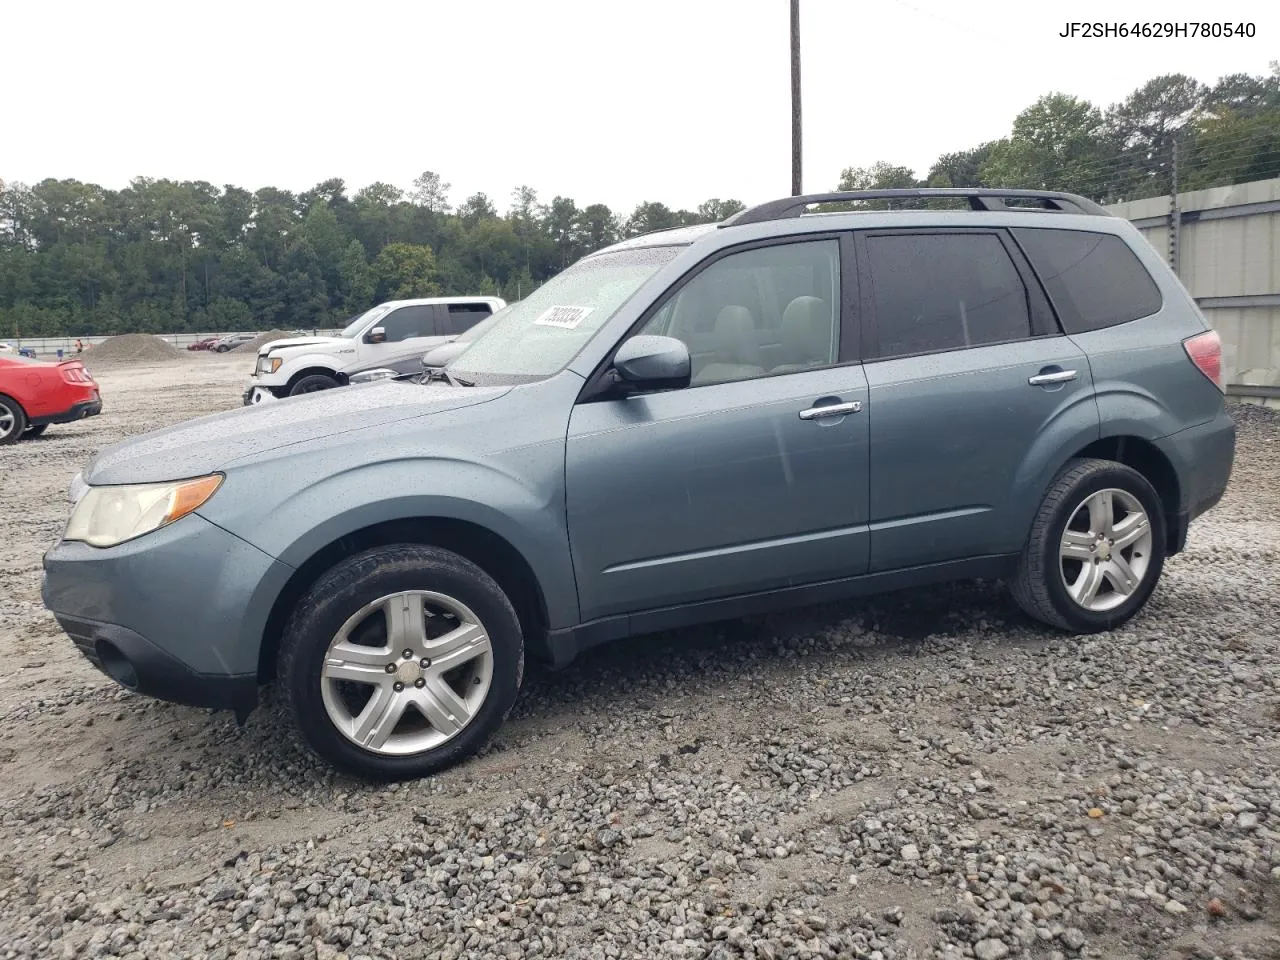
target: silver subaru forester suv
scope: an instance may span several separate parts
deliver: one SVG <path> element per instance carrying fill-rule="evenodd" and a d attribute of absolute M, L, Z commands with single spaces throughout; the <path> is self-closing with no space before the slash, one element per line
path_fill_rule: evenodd
<path fill-rule="evenodd" d="M 1077 635 L 1120 627 L 1148 602 L 1166 558 L 1183 548 L 1191 521 L 1221 498 L 1231 472 L 1235 433 L 1222 394 L 1219 340 L 1177 279 L 1132 225 L 1078 196 L 1021 191 L 950 190 L 792 196 L 746 210 L 722 223 L 643 235 L 589 255 L 495 316 L 492 326 L 434 377 L 376 383 L 196 419 L 106 448 L 75 481 L 70 523 L 45 560 L 44 601 L 87 658 L 121 683 L 146 695 L 248 713 L 263 682 L 278 680 L 304 742 L 340 768 L 374 778 L 418 777 L 472 755 L 502 722 L 517 695 L 527 653 L 562 665 L 587 647 L 633 634 L 959 578 L 1002 577 L 1030 617 Z"/>

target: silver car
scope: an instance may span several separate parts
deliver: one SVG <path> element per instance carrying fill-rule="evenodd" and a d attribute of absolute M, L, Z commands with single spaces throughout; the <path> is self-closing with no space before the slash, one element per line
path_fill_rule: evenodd
<path fill-rule="evenodd" d="M 500 725 L 518 694 L 527 654 L 561 664 L 600 642 L 689 624 L 961 578 L 1003 578 L 1030 617 L 1075 635 L 1118 628 L 1143 608 L 1193 520 L 1221 498 L 1232 468 L 1235 432 L 1223 399 L 1220 343 L 1185 290 L 1133 226 L 1077 196 L 1019 191 L 947 190 L 793 196 L 749 209 L 722 223 L 648 234 L 591 254 L 507 309 L 435 378 L 374 383 L 201 418 L 106 448 L 73 483 L 70 523 L 45 558 L 44 601 L 91 662 L 132 690 L 180 702 L 249 712 L 261 683 L 277 678 L 303 741 L 340 768 L 375 778 L 418 777 L 472 755 Z M 810 211 L 817 205 L 891 199 L 958 201 L 962 209 Z"/>

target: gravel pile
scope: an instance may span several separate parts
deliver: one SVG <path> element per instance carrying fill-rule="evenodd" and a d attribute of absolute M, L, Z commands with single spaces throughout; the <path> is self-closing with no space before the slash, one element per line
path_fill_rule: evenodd
<path fill-rule="evenodd" d="M 273 330 L 260 334 L 252 340 L 233 348 L 228 352 L 256 353 L 258 349 L 274 341 L 292 337 L 296 335 L 286 331 Z"/>
<path fill-rule="evenodd" d="M 80 357 L 88 367 L 126 363 L 151 363 L 182 359 L 183 353 L 159 337 L 147 334 L 126 334 L 109 338 L 85 351 Z"/>
<path fill-rule="evenodd" d="M 0 903 L 0 957 L 431 958 L 914 958 L 1280 958 L 1280 477 L 1280 426 L 1271 412 L 1239 407 L 1240 444 L 1232 486 L 1220 507 L 1194 526 L 1188 551 L 1173 559 L 1147 613 L 1119 634 L 1075 639 L 1037 627 L 1020 615 L 997 584 L 966 584 L 647 638 L 601 649 L 558 674 L 532 667 L 511 721 L 481 758 L 420 783 L 376 787 L 338 777 L 294 746 L 281 712 L 270 701 L 240 731 L 231 719 L 123 694 L 72 658 L 0 704 Z M 55 657 L 65 641 L 35 615 L 23 621 L 30 656 Z M 0 639 L 18 621 L 0 599 Z"/>

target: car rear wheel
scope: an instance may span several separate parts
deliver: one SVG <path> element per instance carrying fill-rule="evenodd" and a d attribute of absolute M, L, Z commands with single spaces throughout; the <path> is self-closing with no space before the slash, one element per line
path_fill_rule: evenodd
<path fill-rule="evenodd" d="M 333 378 L 322 374 L 313 374 L 302 377 L 289 389 L 289 396 L 293 396 L 333 388 L 339 385 Z"/>
<path fill-rule="evenodd" d="M 523 673 L 523 640 L 518 618 L 502 589 L 481 568 L 452 552 L 430 546 L 403 544 L 371 549 L 343 561 L 319 579 L 298 604 L 286 628 L 280 654 L 280 681 L 298 733 L 314 752 L 347 773 L 378 780 L 400 780 L 421 777 L 450 766 L 474 754 L 503 722 L 515 699 Z"/>
<path fill-rule="evenodd" d="M 38 437 L 44 433 L 47 428 L 48 424 L 40 424 L 28 426 L 25 431 L 25 436 L 28 438 L 33 438 Z"/>
<path fill-rule="evenodd" d="M 1052 483 L 1035 519 L 1011 587 L 1014 598 L 1027 614 L 1047 624 L 1077 633 L 1101 632 L 1124 624 L 1146 604 L 1159 580 L 1166 554 L 1165 520 L 1160 497 L 1145 476 L 1120 463 L 1098 459 L 1081 459 L 1070 462 Z"/>
<path fill-rule="evenodd" d="M 16 443 L 24 434 L 27 428 L 27 419 L 25 413 L 20 404 L 16 401 L 6 396 L 0 396 L 0 445 Z"/>

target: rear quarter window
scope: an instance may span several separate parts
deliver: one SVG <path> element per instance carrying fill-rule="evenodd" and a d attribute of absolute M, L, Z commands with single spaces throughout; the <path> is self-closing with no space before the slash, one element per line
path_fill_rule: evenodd
<path fill-rule="evenodd" d="M 1042 282 L 1067 334 L 1072 334 L 1107 328 L 1157 313 L 1162 307 L 1162 293 L 1129 245 L 1115 235 L 1068 230 L 1020 228 L 1012 231 Z"/>

